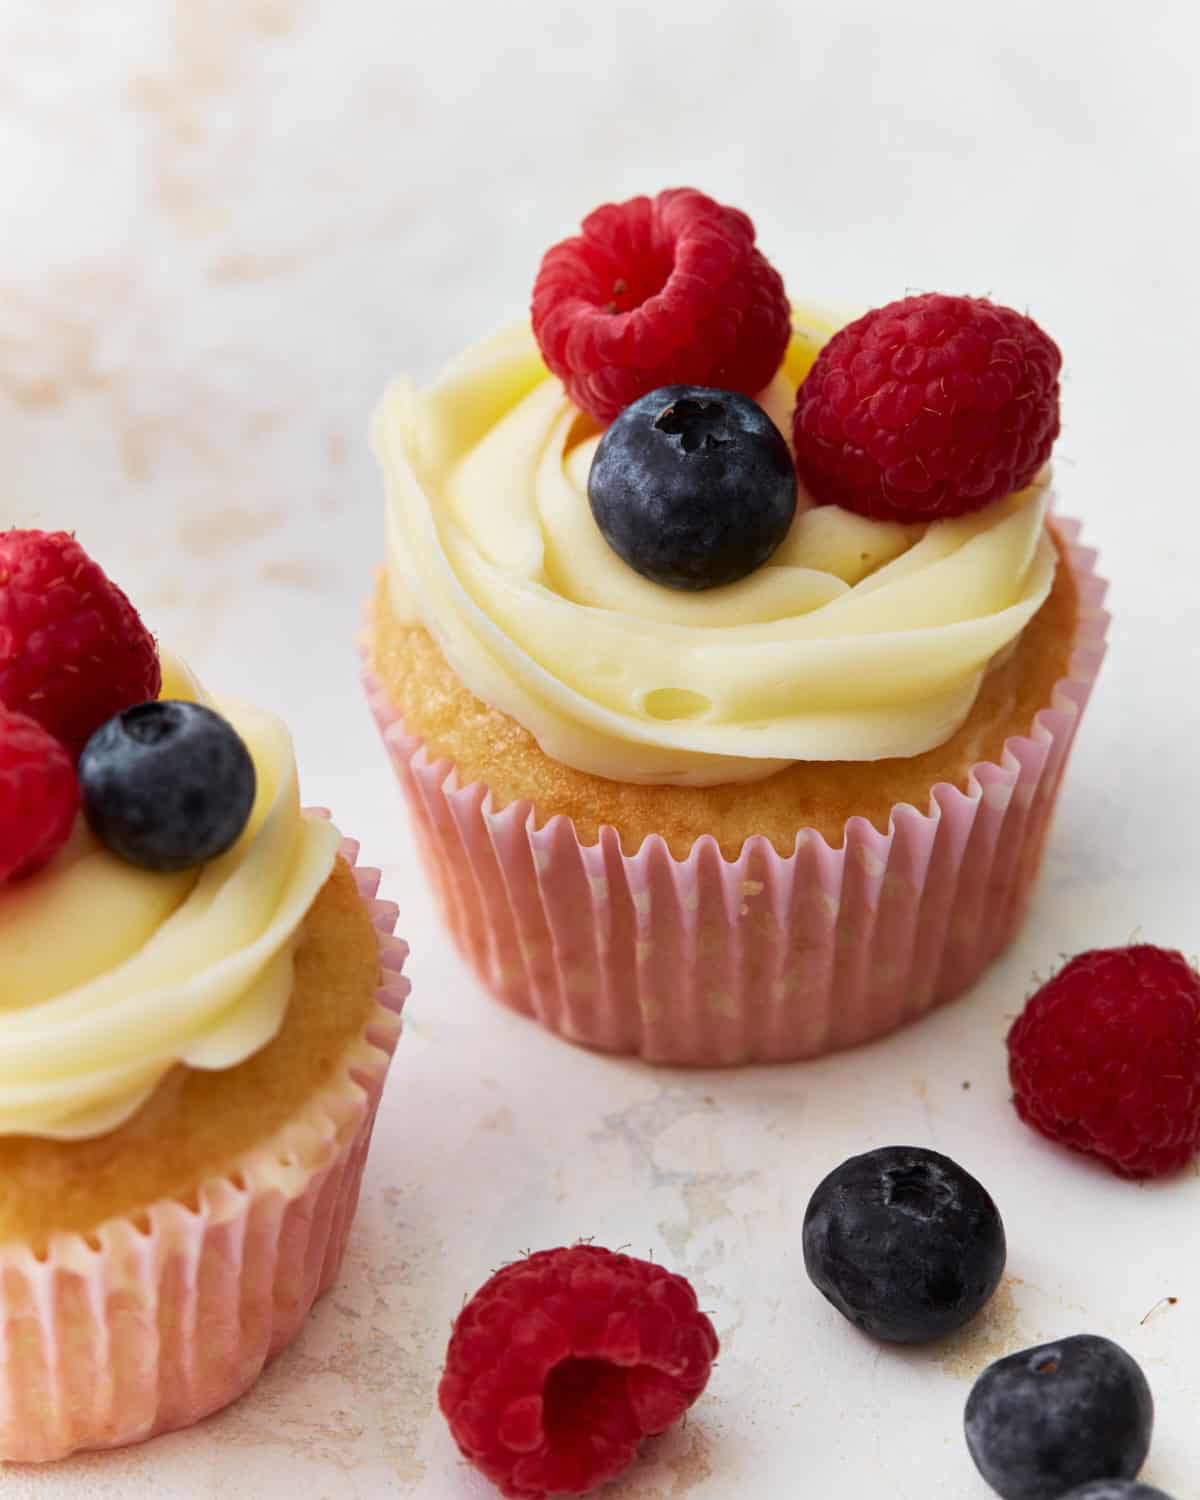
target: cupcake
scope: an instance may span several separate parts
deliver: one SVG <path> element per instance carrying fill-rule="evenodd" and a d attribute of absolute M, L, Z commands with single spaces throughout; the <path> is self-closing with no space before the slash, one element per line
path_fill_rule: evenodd
<path fill-rule="evenodd" d="M 74 541 L 61 533 L 0 533 L 0 1354 L 0 1459 L 34 1461 L 135 1442 L 194 1422 L 241 1395 L 296 1333 L 314 1300 L 335 1279 L 350 1227 L 377 1105 L 399 1029 L 404 948 L 391 937 L 396 910 L 374 899 L 378 879 L 324 814 L 302 811 L 290 738 L 280 720 L 251 706 L 211 698 L 180 662 L 158 651 L 132 607 Z"/>
<path fill-rule="evenodd" d="M 666 1063 L 721 1064 L 804 1058 L 875 1038 L 964 992 L 1017 933 L 1031 893 L 1068 751 L 1103 652 L 1102 589 L 1073 523 L 1056 517 L 1048 457 L 1058 430 L 1059 349 L 1029 318 L 981 299 L 927 295 L 880 307 L 845 326 L 790 302 L 745 216 L 689 189 L 600 208 L 541 262 L 530 320 L 477 344 L 426 391 L 397 380 L 376 412 L 372 436 L 387 485 L 387 554 L 364 633 L 365 684 L 450 932 L 485 984 L 503 1002 L 575 1042 Z"/>

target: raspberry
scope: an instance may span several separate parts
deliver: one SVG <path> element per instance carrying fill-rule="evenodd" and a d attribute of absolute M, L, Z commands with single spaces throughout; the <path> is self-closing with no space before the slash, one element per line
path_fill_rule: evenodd
<path fill-rule="evenodd" d="M 1200 1144 L 1200 978 L 1180 953 L 1147 945 L 1091 951 L 1075 957 L 1031 998 L 1009 1033 L 1010 1074 L 1017 1113 L 1032 1127 L 1075 1150 L 1099 1156 L 1119 1175 L 1147 1178 L 1176 1170 L 1189 1163 Z"/>
<path fill-rule="evenodd" d="M 563 380 L 572 402 L 605 424 L 634 400 L 662 386 L 676 384 L 715 387 L 755 395 L 767 385 L 781 363 L 790 335 L 790 309 L 781 278 L 757 248 L 751 219 L 693 189 L 674 189 L 598 208 L 583 220 L 582 233 L 553 246 L 543 257 L 532 295 L 532 326 L 547 367 Z"/>
<path fill-rule="evenodd" d="M 549 1495 L 581 1494 L 615 1476 L 630 1463 L 643 1437 L 666 1430 L 692 1405 L 707 1383 L 719 1343 L 709 1319 L 698 1310 L 695 1294 L 685 1279 L 651 1263 L 587 1244 L 540 1252 L 501 1269 L 466 1303 L 455 1324 L 439 1389 L 439 1403 L 462 1454 L 513 1500 L 542 1500 Z"/>
<path fill-rule="evenodd" d="M 1059 429 L 1059 348 L 1033 321 L 1015 311 L 977 298 L 925 293 L 871 311 L 842 329 L 825 345 L 798 391 L 792 427 L 798 472 L 814 498 L 878 519 L 917 523 L 970 512 L 1028 485 L 1048 458 Z"/>
<path fill-rule="evenodd" d="M 34 872 L 49 860 L 69 837 L 81 801 L 73 762 L 66 749 L 31 718 L 0 708 L 0 883 Z"/>
<path fill-rule="evenodd" d="M 36 720 L 77 757 L 91 734 L 115 714 L 136 703 L 158 697 L 162 674 L 154 641 L 130 602 L 70 535 L 32 530 L 0 531 L 0 704 Z"/>

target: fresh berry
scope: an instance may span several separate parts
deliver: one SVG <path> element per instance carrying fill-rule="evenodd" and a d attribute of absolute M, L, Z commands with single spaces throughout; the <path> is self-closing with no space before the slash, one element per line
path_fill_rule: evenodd
<path fill-rule="evenodd" d="M 30 717 L 0 708 L 0 883 L 34 872 L 48 861 L 67 840 L 80 805 L 80 794 L 73 761 L 67 750 Z"/>
<path fill-rule="evenodd" d="M 962 1327 L 979 1312 L 997 1288 L 1006 1260 L 1006 1238 L 1001 1218 L 991 1197 L 976 1179 L 947 1157 L 923 1148 L 885 1147 L 849 1159 L 820 1182 L 807 1207 L 802 1238 L 806 1270 L 817 1288 L 853 1324 L 872 1336 L 889 1342 L 916 1343 L 939 1338 Z"/>
<path fill-rule="evenodd" d="M 1200 978 L 1180 953 L 1146 944 L 1132 947 L 1090 951 L 1076 957 L 1032 996 L 1008 1035 L 1010 1075 L 1015 1106 L 1022 1119 L 1048 1137 L 1078 1151 L 1099 1156 L 1117 1173 L 1131 1177 L 1155 1176 L 1180 1169 L 1191 1161 L 1200 1146 Z"/>
<path fill-rule="evenodd" d="M 1121 1480 L 1099 1480 L 1072 1490 L 1060 1500 L 1172 1500 L 1164 1492 L 1154 1487 L 1133 1481 Z"/>
<path fill-rule="evenodd" d="M 796 507 L 796 479 L 786 442 L 761 406 L 737 392 L 677 385 L 653 391 L 626 408 L 605 433 L 597 447 L 589 474 L 588 492 L 592 513 L 608 544 L 631 568 L 660 585 L 682 590 L 701 590 L 738 581 L 766 561 L 786 536 Z"/>
<path fill-rule="evenodd" d="M 582 1494 L 616 1475 L 631 1462 L 643 1438 L 666 1430 L 691 1406 L 706 1386 L 719 1343 L 688 1282 L 658 1265 L 589 1245 L 538 1252 L 495 1273 L 464 1307 L 453 1326 L 438 1401 L 462 1454 L 510 1498 L 536 1500 L 552 1495 Z"/>
<path fill-rule="evenodd" d="M 639 397 L 666 384 L 708 385 L 755 394 L 768 384 L 781 363 L 790 335 L 790 307 L 779 275 L 755 246 L 755 231 L 749 217 L 692 189 L 674 189 L 598 208 L 583 221 L 581 234 L 554 245 L 543 258 L 532 296 L 532 326 L 546 364 L 563 381 L 572 402 L 604 424 Z"/>
<path fill-rule="evenodd" d="M 68 533 L 31 530 L 0 531 L 0 704 L 37 720 L 76 757 L 95 729 L 127 706 L 157 696 L 162 682 L 156 644 L 127 598 Z"/>
<path fill-rule="evenodd" d="M 1031 319 L 980 298 L 927 294 L 906 298 L 869 312 L 841 330 L 825 345 L 798 391 L 792 431 L 799 475 L 815 499 L 883 520 L 921 522 L 968 513 L 1029 485 L 1048 458 L 1059 429 L 1059 349 Z"/>
<path fill-rule="evenodd" d="M 155 872 L 192 868 L 224 852 L 236 841 L 247 823 L 255 799 L 256 775 L 253 761 L 242 739 L 226 720 L 202 704 L 166 699 L 138 705 L 111 719 L 91 737 L 78 763 L 85 813 L 96 836 L 119 857 Z"/>
<path fill-rule="evenodd" d="M 1082 1335 L 1018 1352 L 993 1363 L 978 1377 L 965 1406 L 966 1443 L 983 1478 L 1006 1500 L 1058 1500 L 1070 1490 L 1095 1479 L 1135 1479 L 1148 1453 L 1153 1422 L 1153 1399 L 1139 1365 L 1119 1346 L 1101 1337 Z"/>

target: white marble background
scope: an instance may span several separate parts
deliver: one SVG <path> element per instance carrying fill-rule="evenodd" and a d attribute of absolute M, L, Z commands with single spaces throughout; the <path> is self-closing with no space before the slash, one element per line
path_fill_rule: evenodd
<path fill-rule="evenodd" d="M 247 1400 L 195 1430 L 129 1452 L 0 1476 L 5 1497 L 409 1497 L 482 1500 L 489 1489 L 460 1463 L 432 1403 L 440 1356 L 461 1297 L 506 1257 L 583 1235 L 653 1253 L 695 1279 L 725 1344 L 708 1396 L 610 1495 L 616 1500 L 885 1496 L 903 1500 L 985 1500 L 958 1430 L 968 1382 L 989 1358 L 1038 1338 L 1088 1329 L 1117 1337 L 1144 1362 L 1159 1399 L 1158 1435 L 1147 1477 L 1190 1500 L 1200 1471 L 1200 1189 L 1194 1177 L 1138 1189 L 1060 1155 L 1022 1130 L 1007 1104 L 1002 1036 L 1035 975 L 1077 948 L 1143 936 L 1195 951 L 1197 930 L 1197 412 L 1196 21 L 1189 1 L 972 4 L 970 0 L 593 3 L 361 0 L 0 0 L 0 523 L 73 527 L 208 681 L 273 705 L 294 725 L 308 798 L 332 805 L 401 904 L 415 988 L 343 1282 Z M 525 302 L 539 255 L 598 200 L 689 181 L 748 208 L 794 293 L 858 305 L 925 288 L 984 292 L 1034 312 L 1067 352 L 1059 486 L 1115 575 L 1113 649 L 1069 778 L 1034 921 L 972 998 L 892 1042 L 817 1065 L 740 1074 L 675 1074 L 574 1052 L 486 1002 L 440 936 L 357 685 L 351 639 L 381 540 L 379 489 L 363 437 L 368 410 L 392 370 L 423 375 Z M 896 1138 L 922 1139 L 965 1160 L 994 1191 L 1010 1227 L 1010 1276 L 979 1326 L 951 1346 L 900 1355 L 858 1339 L 807 1285 L 799 1257 L 799 1229 L 809 1190 L 845 1153 Z"/>

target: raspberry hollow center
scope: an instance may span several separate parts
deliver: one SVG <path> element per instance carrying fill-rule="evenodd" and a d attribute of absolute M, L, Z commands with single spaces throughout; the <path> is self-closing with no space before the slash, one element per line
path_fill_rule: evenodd
<path fill-rule="evenodd" d="M 613 315 L 634 311 L 662 291 L 671 277 L 674 268 L 673 259 L 669 254 L 652 258 L 640 263 L 631 263 L 615 275 L 611 284 L 610 297 L 603 310 Z"/>
<path fill-rule="evenodd" d="M 551 1369 L 543 1391 L 543 1420 L 546 1440 L 552 1452 L 559 1453 L 588 1448 L 594 1435 L 599 1433 L 619 1441 L 637 1440 L 639 1429 L 629 1401 L 627 1379 L 629 1371 L 602 1359 L 569 1357 Z"/>

